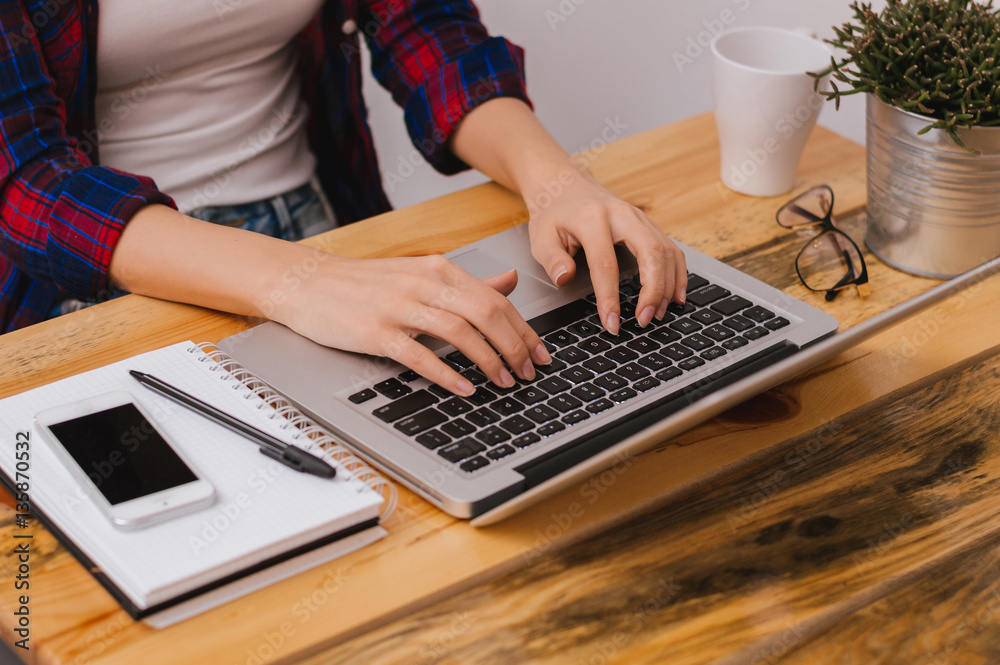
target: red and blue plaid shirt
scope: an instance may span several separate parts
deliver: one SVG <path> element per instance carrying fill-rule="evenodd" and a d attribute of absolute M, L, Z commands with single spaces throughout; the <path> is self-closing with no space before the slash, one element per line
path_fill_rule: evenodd
<path fill-rule="evenodd" d="M 0 4 L 0 326 L 2 332 L 43 320 L 56 302 L 69 296 L 97 301 L 108 288 L 110 259 L 124 225 L 142 207 L 153 203 L 174 204 L 150 179 L 99 165 L 95 123 L 97 0 L 6 0 Z M 311 109 L 309 131 L 320 180 L 340 223 L 353 222 L 391 209 L 383 189 L 361 91 L 360 35 L 364 35 L 371 51 L 374 75 L 404 109 L 407 128 L 415 145 L 435 168 L 447 175 L 468 168 L 447 149 L 446 142 L 464 114 L 494 96 L 512 96 L 528 101 L 523 78 L 523 53 L 519 47 L 486 33 L 474 4 L 466 0 L 330 0 L 300 36 L 303 97 Z"/>

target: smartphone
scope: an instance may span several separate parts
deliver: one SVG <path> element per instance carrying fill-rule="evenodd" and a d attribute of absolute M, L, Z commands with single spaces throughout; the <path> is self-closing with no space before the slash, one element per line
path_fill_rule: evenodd
<path fill-rule="evenodd" d="M 101 510 L 117 528 L 137 529 L 201 509 L 212 504 L 216 497 L 213 486 L 198 475 L 193 466 L 162 431 L 157 429 L 147 411 L 127 391 L 118 391 L 43 410 L 36 415 L 37 429 Z"/>

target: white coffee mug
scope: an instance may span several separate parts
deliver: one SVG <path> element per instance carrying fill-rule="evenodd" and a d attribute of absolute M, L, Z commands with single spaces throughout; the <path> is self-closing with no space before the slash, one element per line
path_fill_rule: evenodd
<path fill-rule="evenodd" d="M 789 192 L 793 187 L 801 153 L 824 104 L 824 98 L 814 90 L 815 80 L 805 72 L 821 71 L 829 66 L 832 52 L 825 44 L 798 31 L 767 27 L 736 28 L 719 35 L 712 41 L 714 109 L 721 151 L 721 179 L 727 187 L 741 193 L 756 196 L 775 196 Z"/>

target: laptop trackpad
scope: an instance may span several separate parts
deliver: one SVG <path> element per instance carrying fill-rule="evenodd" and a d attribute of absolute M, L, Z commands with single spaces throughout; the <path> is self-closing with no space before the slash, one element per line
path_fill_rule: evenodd
<path fill-rule="evenodd" d="M 477 249 L 472 249 L 450 258 L 451 261 L 464 269 L 475 277 L 484 278 L 502 273 L 516 267 L 505 263 L 488 253 Z M 556 287 L 533 276 L 524 270 L 518 270 L 518 284 L 514 291 L 508 298 L 516 308 L 520 308 L 530 304 L 557 291 Z"/>

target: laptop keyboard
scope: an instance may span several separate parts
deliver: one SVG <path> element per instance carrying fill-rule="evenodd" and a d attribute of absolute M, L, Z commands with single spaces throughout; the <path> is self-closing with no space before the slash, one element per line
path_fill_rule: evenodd
<path fill-rule="evenodd" d="M 790 324 L 789 320 L 762 306 L 694 274 L 689 274 L 687 303 L 682 306 L 672 303 L 662 321 L 653 320 L 645 329 L 639 327 L 634 316 L 639 287 L 638 275 L 620 281 L 621 323 L 619 336 L 610 335 L 599 323 L 594 295 L 575 301 L 528 321 L 547 345 L 554 361 L 548 366 L 536 366 L 536 378 L 529 382 L 516 377 L 515 386 L 505 389 L 495 386 L 458 350 L 442 358 L 476 386 L 476 391 L 471 397 L 459 397 L 436 385 L 416 389 L 413 382 L 428 383 L 410 369 L 349 396 L 349 401 L 466 472 L 473 473 L 578 424 L 625 405 L 637 397 L 711 363 Z"/>

